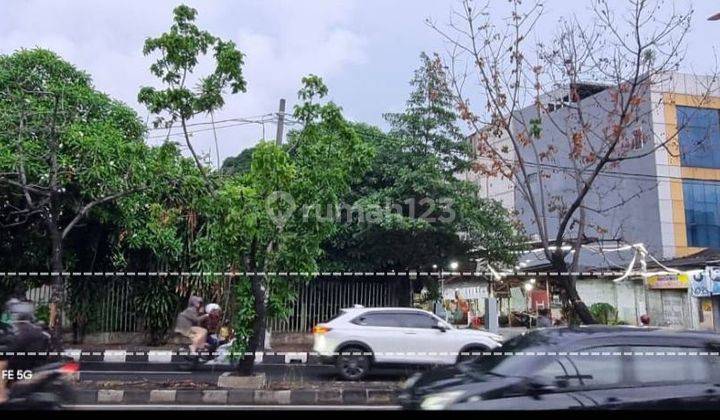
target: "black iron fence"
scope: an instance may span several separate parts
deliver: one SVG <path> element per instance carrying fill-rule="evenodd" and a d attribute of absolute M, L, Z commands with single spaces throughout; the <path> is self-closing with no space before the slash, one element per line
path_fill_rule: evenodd
<path fill-rule="evenodd" d="M 269 319 L 268 326 L 272 332 L 309 332 L 314 325 L 328 320 L 337 315 L 340 309 L 357 305 L 369 307 L 382 307 L 401 306 L 400 278 L 388 278 L 380 279 L 344 277 L 340 278 L 324 278 L 314 279 L 306 283 L 295 283 L 295 297 L 288 319 Z M 116 277 L 100 279 L 103 283 L 101 288 L 93 293 L 93 310 L 88 312 L 86 332 L 141 332 L 144 324 L 134 308 L 133 282 L 138 279 Z M 50 300 L 51 289 L 48 285 L 28 290 L 25 297 L 35 302 L 37 306 L 47 305 Z M 188 279 L 180 282 L 180 287 L 195 289 L 202 286 Z M 64 325 L 70 327 L 73 323 L 67 312 L 63 315 Z"/>

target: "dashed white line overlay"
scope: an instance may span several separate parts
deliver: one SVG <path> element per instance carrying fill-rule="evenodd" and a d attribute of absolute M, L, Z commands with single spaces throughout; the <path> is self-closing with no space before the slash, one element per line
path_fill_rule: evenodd
<path fill-rule="evenodd" d="M 223 354 L 235 356 L 283 356 L 338 356 L 342 355 L 365 356 L 455 356 L 459 355 L 468 356 L 535 356 L 539 357 L 548 356 L 610 356 L 614 357 L 621 356 L 720 356 L 720 352 L 699 352 L 695 351 L 681 352 L 591 352 L 585 351 L 563 352 L 521 352 L 485 351 L 473 351 L 469 352 L 253 352 L 228 352 Z M 180 356 L 199 355 L 207 356 L 221 353 L 214 352 L 200 352 L 194 353 L 187 351 L 125 351 L 109 350 L 107 351 L 73 351 L 51 352 L 0 352 L 0 356 L 76 356 L 139 356 L 176 355 Z"/>
<path fill-rule="evenodd" d="M 364 277 L 385 276 L 389 277 L 428 276 L 438 277 L 443 276 L 482 277 L 494 277 L 498 275 L 502 277 L 515 276 L 550 277 L 579 276 L 614 277 L 625 275 L 625 271 L 570 272 L 513 271 L 500 273 L 489 271 L 383 271 L 361 272 L 344 271 L 336 272 L 315 271 L 311 272 L 285 271 L 226 271 L 210 272 L 194 271 L 190 272 L 178 271 L 154 272 L 131 271 L 95 272 L 46 272 L 24 271 L 0 271 L 0 277 L 53 277 L 57 276 L 72 277 L 111 277 L 115 276 L 134 277 L 165 277 L 169 276 L 202 277 L 236 277 L 259 276 L 304 277 L 332 276 L 337 277 Z M 630 272 L 630 275 L 643 275 L 639 272 Z"/>

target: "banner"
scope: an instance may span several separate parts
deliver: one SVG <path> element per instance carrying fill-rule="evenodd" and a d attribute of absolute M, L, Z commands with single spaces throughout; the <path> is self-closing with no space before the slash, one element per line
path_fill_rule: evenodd
<path fill-rule="evenodd" d="M 720 266 L 707 266 L 706 269 L 707 274 L 712 284 L 712 295 L 720 295 Z"/>
<path fill-rule="evenodd" d="M 647 286 L 651 289 L 687 289 L 690 285 L 688 274 L 669 274 L 665 275 L 658 275 L 647 277 Z"/>
<path fill-rule="evenodd" d="M 713 290 L 713 282 L 710 277 L 709 273 L 707 269 L 693 274 L 691 284 L 691 295 L 694 297 L 711 297 Z"/>

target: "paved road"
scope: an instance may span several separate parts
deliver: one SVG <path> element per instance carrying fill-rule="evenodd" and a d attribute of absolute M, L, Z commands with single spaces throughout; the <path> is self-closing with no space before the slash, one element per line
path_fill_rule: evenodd
<path fill-rule="evenodd" d="M 138 381 L 157 382 L 191 380 L 201 382 L 217 383 L 218 377 L 227 370 L 213 370 L 183 371 L 176 366 L 168 365 L 159 365 L 144 363 L 99 363 L 93 364 L 81 363 L 80 381 Z M 280 364 L 274 365 L 265 364 L 256 366 L 255 371 L 265 373 L 269 381 L 293 381 L 322 382 L 338 380 L 334 367 L 325 365 L 303 364 Z M 394 382 L 401 381 L 413 373 L 422 369 L 414 368 L 378 368 L 369 374 L 365 381 L 387 381 Z"/>
<path fill-rule="evenodd" d="M 238 410 L 257 410 L 261 411 L 266 410 L 276 411 L 281 410 L 348 410 L 377 411 L 400 410 L 401 406 L 371 406 L 349 405 L 316 405 L 312 406 L 302 405 L 160 405 L 156 404 L 150 405 L 74 405 L 64 407 L 69 410 L 99 410 L 122 411 L 140 410 L 173 411 L 171 410 L 182 411 L 186 410 L 195 411 L 202 411 L 209 410 L 214 411 L 225 410 L 229 411 Z"/>

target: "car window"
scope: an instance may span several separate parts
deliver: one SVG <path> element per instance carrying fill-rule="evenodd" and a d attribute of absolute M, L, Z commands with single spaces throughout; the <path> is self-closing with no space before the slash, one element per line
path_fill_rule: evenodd
<path fill-rule="evenodd" d="M 577 372 L 567 360 L 562 359 L 554 359 L 549 363 L 537 371 L 533 376 L 534 377 L 542 380 L 548 383 L 553 383 L 559 380 L 568 380 L 571 386 L 578 385 L 572 381 L 577 381 Z"/>
<path fill-rule="evenodd" d="M 377 312 L 375 313 L 367 313 L 359 316 L 352 321 L 355 324 L 364 326 L 387 327 L 400 327 L 400 321 L 397 313 L 383 313 Z"/>
<path fill-rule="evenodd" d="M 420 328 L 431 329 L 437 325 L 438 321 L 431 317 L 425 314 L 419 313 L 403 313 L 398 315 L 400 322 L 400 326 L 407 328 Z"/>
<path fill-rule="evenodd" d="M 678 382 L 702 382 L 710 380 L 710 360 L 711 356 L 704 356 L 698 353 L 707 352 L 707 349 L 675 346 L 633 346 L 628 349 L 631 353 L 633 379 L 637 382 L 643 384 Z"/>
<path fill-rule="evenodd" d="M 549 362 L 539 369 L 533 376 L 550 383 L 560 380 L 566 380 L 569 387 L 599 387 L 620 384 L 624 381 L 622 357 L 610 355 L 621 351 L 620 347 L 598 347 L 576 352 L 568 352 L 568 355 L 552 359 L 548 357 Z"/>
<path fill-rule="evenodd" d="M 617 354 L 624 350 L 620 347 L 608 347 L 597 347 L 581 351 L 567 357 L 569 363 L 573 365 L 577 371 L 577 385 L 585 387 L 600 387 L 622 384 L 626 379 L 624 374 L 626 358 Z"/>

